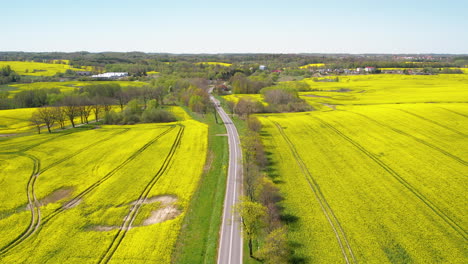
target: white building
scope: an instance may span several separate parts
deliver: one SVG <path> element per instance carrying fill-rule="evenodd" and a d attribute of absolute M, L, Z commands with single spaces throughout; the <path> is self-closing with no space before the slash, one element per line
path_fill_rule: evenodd
<path fill-rule="evenodd" d="M 260 65 L 259 68 L 261 70 L 265 70 L 268 68 L 264 65 Z"/>
<path fill-rule="evenodd" d="M 96 78 L 100 78 L 115 79 L 129 76 L 130 75 L 126 72 L 108 72 L 106 73 L 99 74 L 95 75 L 93 75 L 90 77 Z"/>

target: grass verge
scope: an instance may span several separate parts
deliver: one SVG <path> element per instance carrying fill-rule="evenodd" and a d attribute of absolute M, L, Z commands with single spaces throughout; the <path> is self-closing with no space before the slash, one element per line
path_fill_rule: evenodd
<path fill-rule="evenodd" d="M 222 135 L 226 134 L 225 126 L 221 122 L 217 124 L 213 115 L 207 113 L 204 117 L 188 112 L 195 120 L 209 124 L 207 161 L 205 165 L 204 172 L 199 184 L 198 188 L 193 197 L 183 222 L 182 227 L 172 258 L 172 263 L 216 263 L 218 239 L 224 200 L 228 161 L 229 155 L 227 137 Z"/>

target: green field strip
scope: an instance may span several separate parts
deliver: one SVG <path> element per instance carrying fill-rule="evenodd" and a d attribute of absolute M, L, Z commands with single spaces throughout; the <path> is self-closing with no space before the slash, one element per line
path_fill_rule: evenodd
<path fill-rule="evenodd" d="M 433 202 L 428 199 L 408 182 L 401 176 L 376 156 L 370 152 L 365 148 L 361 145 L 353 140 L 331 125 L 320 119 L 321 118 L 313 117 L 323 125 L 328 128 L 332 130 L 341 137 L 350 143 L 371 159 L 379 165 L 383 169 L 386 171 L 411 192 L 430 209 L 450 226 L 454 230 L 459 234 L 467 241 L 467 235 L 465 230 L 457 223 L 453 220 L 433 203 Z"/>
<path fill-rule="evenodd" d="M 395 132 L 404 136 L 409 137 L 422 144 L 435 150 L 452 159 L 466 166 L 468 163 L 461 158 L 448 152 L 424 140 L 407 133 L 403 131 L 390 126 L 376 120 L 365 115 L 355 112 L 351 111 L 347 111 L 347 113 L 352 113 L 358 115 L 367 119 L 383 127 L 391 130 Z"/>
<path fill-rule="evenodd" d="M 274 121 L 269 120 L 277 127 L 279 132 L 287 144 L 295 159 L 298 165 L 303 173 L 319 204 L 336 237 L 345 261 L 347 263 L 357 263 L 357 261 L 352 250 L 342 226 L 329 205 L 320 189 L 319 185 L 315 180 L 297 151 L 292 143 L 288 137 L 284 132 L 280 124 Z"/>
<path fill-rule="evenodd" d="M 111 244 L 109 246 L 105 252 L 101 257 L 98 263 L 108 263 L 112 258 L 115 252 L 116 252 L 136 217 L 142 205 L 142 201 L 146 200 L 150 192 L 161 176 L 165 173 L 169 166 L 177 150 L 180 145 L 183 135 L 185 126 L 181 125 L 178 132 L 177 136 L 171 148 L 162 165 L 158 171 L 155 175 L 146 186 L 130 210 L 129 214 L 126 216 L 124 221 L 120 227 L 119 230 L 112 240 Z"/>

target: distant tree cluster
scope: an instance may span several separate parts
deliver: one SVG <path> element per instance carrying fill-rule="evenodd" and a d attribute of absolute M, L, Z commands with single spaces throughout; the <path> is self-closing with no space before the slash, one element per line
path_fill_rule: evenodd
<path fill-rule="evenodd" d="M 0 71 L 0 85 L 2 84 L 6 84 L 12 82 L 19 82 L 20 80 L 20 76 L 14 71 L 13 71 L 9 65 L 5 65 L 7 66 L 2 67 Z"/>
<path fill-rule="evenodd" d="M 238 94 L 254 94 L 259 93 L 260 90 L 265 87 L 272 85 L 273 83 L 271 79 L 267 80 L 263 79 L 264 80 L 258 80 L 261 78 L 248 78 L 245 74 L 241 73 L 236 73 L 230 80 L 230 82 L 232 86 L 232 92 Z"/>

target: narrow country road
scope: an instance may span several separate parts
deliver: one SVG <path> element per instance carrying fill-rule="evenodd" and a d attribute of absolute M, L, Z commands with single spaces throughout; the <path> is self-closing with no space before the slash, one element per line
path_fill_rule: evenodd
<path fill-rule="evenodd" d="M 221 230 L 219 241 L 218 256 L 217 264 L 241 264 L 243 256 L 243 243 L 241 231 L 241 225 L 239 216 L 233 212 L 234 205 L 239 201 L 240 196 L 242 193 L 242 155 L 239 137 L 235 126 L 230 118 L 219 104 L 219 101 L 210 95 L 210 97 L 226 127 L 227 131 L 229 146 L 229 159 L 228 176 L 227 181 Z"/>

